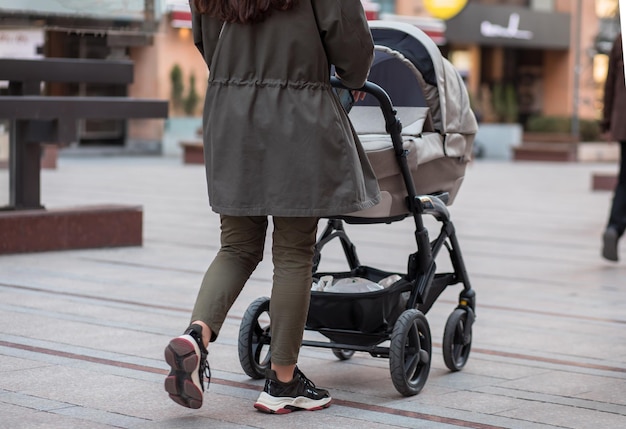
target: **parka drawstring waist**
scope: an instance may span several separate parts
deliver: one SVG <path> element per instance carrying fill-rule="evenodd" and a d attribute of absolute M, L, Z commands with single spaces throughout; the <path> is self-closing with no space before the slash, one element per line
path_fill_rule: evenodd
<path fill-rule="evenodd" d="M 267 87 L 281 88 L 302 89 L 320 89 L 327 90 L 332 88 L 330 83 L 320 82 L 297 81 L 275 80 L 251 80 L 229 79 L 224 79 L 216 78 L 214 79 L 209 79 L 209 84 L 215 84 L 223 86 L 231 86 L 254 87 L 258 88 Z"/>

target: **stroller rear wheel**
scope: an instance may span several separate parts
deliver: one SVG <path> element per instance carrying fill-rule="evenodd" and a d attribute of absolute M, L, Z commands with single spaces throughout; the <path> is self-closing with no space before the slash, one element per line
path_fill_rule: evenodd
<path fill-rule="evenodd" d="M 392 381 L 398 392 L 405 396 L 412 396 L 418 394 L 426 383 L 429 374 L 432 350 L 431 335 L 428 322 L 423 313 L 415 309 L 410 309 L 403 312 L 394 324 L 389 351 L 389 362 Z"/>
<path fill-rule="evenodd" d="M 450 370 L 455 372 L 461 370 L 467 362 L 471 349 L 472 333 L 471 322 L 473 319 L 470 308 L 457 308 L 449 316 L 445 326 L 444 331 L 442 350 L 445 364 Z"/>
<path fill-rule="evenodd" d="M 271 300 L 267 297 L 261 297 L 253 301 L 245 312 L 240 325 L 238 344 L 238 353 L 241 366 L 245 373 L 253 379 L 260 379 L 265 378 L 265 370 L 270 368 L 271 355 L 270 344 L 271 343 L 269 305 Z"/>

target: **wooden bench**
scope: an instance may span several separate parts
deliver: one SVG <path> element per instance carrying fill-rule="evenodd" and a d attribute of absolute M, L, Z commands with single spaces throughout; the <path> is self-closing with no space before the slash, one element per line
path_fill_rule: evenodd
<path fill-rule="evenodd" d="M 523 143 L 519 146 L 513 148 L 513 160 L 536 161 L 574 162 L 578 160 L 578 146 L 579 140 L 577 137 L 567 133 L 551 133 L 527 132 L 523 134 Z"/>
<path fill-rule="evenodd" d="M 9 205 L 0 209 L 0 253 L 10 253 L 75 248 L 142 245 L 142 212 L 140 207 L 115 205 L 92 208 L 79 207 L 66 210 L 45 210 L 40 201 L 40 169 L 42 165 L 42 145 L 48 143 L 69 143 L 78 140 L 78 119 L 91 119 L 167 118 L 168 113 L 168 101 L 122 97 L 49 96 L 41 94 L 42 83 L 91 83 L 127 85 L 133 82 L 133 62 L 124 60 L 97 60 L 49 58 L 31 60 L 2 58 L 0 62 L 0 80 L 9 81 L 8 95 L 0 95 L 0 118 L 10 120 L 9 163 Z M 35 240 L 26 240 L 34 231 L 42 232 Z M 120 235 L 113 231 L 124 231 Z M 83 234 L 79 238 L 72 234 Z"/>

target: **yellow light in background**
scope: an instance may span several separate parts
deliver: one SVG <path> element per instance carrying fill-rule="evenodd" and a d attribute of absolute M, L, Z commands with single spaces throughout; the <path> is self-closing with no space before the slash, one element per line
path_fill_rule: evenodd
<path fill-rule="evenodd" d="M 471 53 L 467 50 L 455 50 L 450 53 L 449 58 L 450 56 L 450 61 L 455 67 L 455 68 L 461 72 L 469 72 L 471 69 Z"/>
<path fill-rule="evenodd" d="M 598 17 L 608 17 L 612 16 L 617 9 L 618 0 L 596 0 L 596 13 Z"/>
<path fill-rule="evenodd" d="M 608 67 L 608 56 L 606 55 L 598 54 L 593 57 L 593 78 L 596 83 L 604 83 L 607 75 Z"/>
<path fill-rule="evenodd" d="M 424 6 L 429 13 L 434 17 L 439 19 L 446 20 L 450 19 L 457 15 L 467 4 L 468 0 L 424 0 Z"/>
<path fill-rule="evenodd" d="M 178 34 L 180 39 L 185 40 L 189 39 L 190 37 L 191 32 L 189 28 L 179 28 L 178 30 Z"/>

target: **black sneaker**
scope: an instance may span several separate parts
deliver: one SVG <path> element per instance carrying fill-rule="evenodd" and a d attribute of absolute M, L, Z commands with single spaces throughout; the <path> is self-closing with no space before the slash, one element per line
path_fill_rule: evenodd
<path fill-rule="evenodd" d="M 607 227 L 603 235 L 603 239 L 602 256 L 606 259 L 614 262 L 618 261 L 618 245 L 619 235 L 616 229 L 612 227 Z"/>
<path fill-rule="evenodd" d="M 254 405 L 257 410 L 268 413 L 284 414 L 299 410 L 304 410 L 313 411 L 322 409 L 330 406 L 331 398 L 327 390 L 318 388 L 296 367 L 292 381 L 286 383 L 280 382 L 277 378 L 275 371 L 271 370 L 266 370 L 266 381 L 264 389 Z"/>
<path fill-rule="evenodd" d="M 165 381 L 164 386 L 171 399 L 182 406 L 195 409 L 200 408 L 203 402 L 204 386 L 204 377 L 207 376 L 207 389 L 211 378 L 210 370 L 207 359 L 208 353 L 202 342 L 202 326 L 192 324 L 183 335 L 171 340 L 164 352 L 166 362 L 170 365 L 171 370 Z"/>

